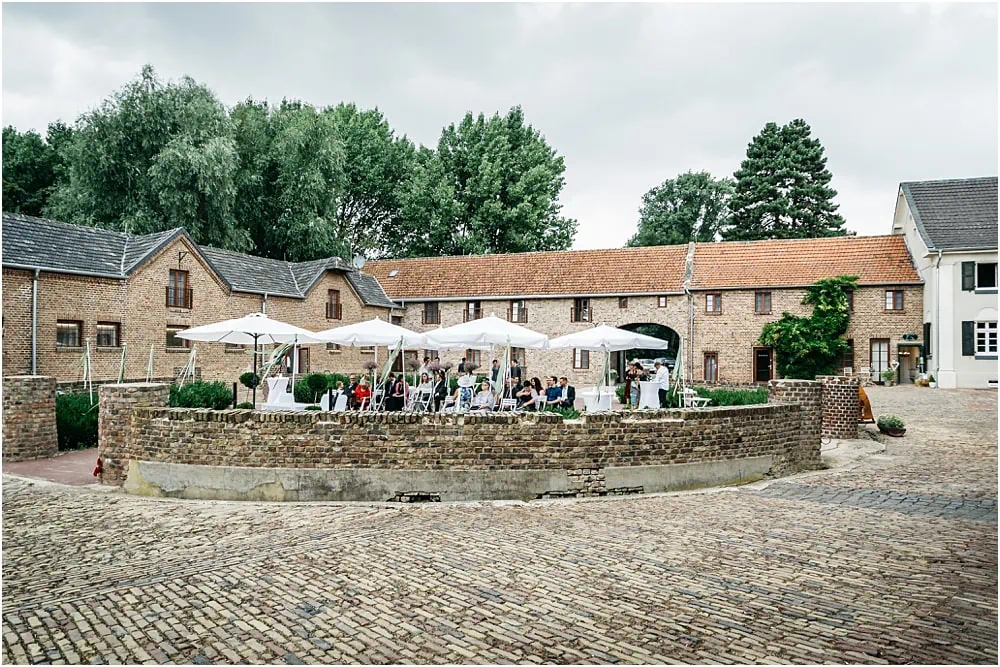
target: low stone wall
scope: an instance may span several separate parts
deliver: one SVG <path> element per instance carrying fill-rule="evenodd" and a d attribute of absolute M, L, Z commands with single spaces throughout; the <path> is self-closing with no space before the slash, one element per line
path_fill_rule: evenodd
<path fill-rule="evenodd" d="M 763 405 L 623 413 L 598 413 L 567 422 L 555 414 L 439 415 L 435 414 L 224 411 L 153 407 L 154 397 L 166 402 L 165 389 L 158 393 L 151 385 L 101 387 L 102 414 L 101 447 L 107 483 L 122 483 L 121 471 L 127 471 L 125 486 L 131 493 L 208 498 L 296 500 L 374 500 L 435 498 L 454 500 L 551 497 L 649 492 L 747 480 L 812 467 L 819 461 L 819 415 L 790 402 Z M 817 401 L 821 389 L 814 383 Z"/>
<path fill-rule="evenodd" d="M 860 403 L 858 390 L 859 378 L 851 376 L 821 376 L 816 379 L 823 385 L 823 416 L 822 437 L 826 438 L 847 439 L 857 439 L 859 432 Z"/>
<path fill-rule="evenodd" d="M 823 397 L 822 384 L 817 381 L 790 379 L 783 379 L 769 381 L 769 403 L 799 405 L 802 414 L 801 419 L 802 426 L 800 446 L 796 452 L 794 464 L 798 469 L 817 469 L 822 467 L 819 450 L 813 445 L 821 440 L 823 417 Z"/>
<path fill-rule="evenodd" d="M 13 462 L 54 456 L 58 451 L 55 403 L 56 381 L 54 377 L 36 376 L 5 376 L 2 381 L 3 395 L 2 462 Z"/>

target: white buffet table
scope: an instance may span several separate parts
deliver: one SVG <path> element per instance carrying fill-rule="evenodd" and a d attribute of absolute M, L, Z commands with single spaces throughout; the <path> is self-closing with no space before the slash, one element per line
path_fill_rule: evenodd
<path fill-rule="evenodd" d="M 640 381 L 639 409 L 657 409 L 660 407 L 659 396 L 659 390 L 660 386 L 658 382 L 652 381 Z"/>
<path fill-rule="evenodd" d="M 589 390 L 580 392 L 579 394 L 583 401 L 586 412 L 609 411 L 612 409 L 612 404 L 613 390 L 609 389 L 602 390 L 599 399 L 596 389 Z"/>

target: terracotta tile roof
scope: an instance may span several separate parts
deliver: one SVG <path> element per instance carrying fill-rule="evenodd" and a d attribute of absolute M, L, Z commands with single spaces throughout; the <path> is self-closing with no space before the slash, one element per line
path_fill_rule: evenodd
<path fill-rule="evenodd" d="M 481 296 L 582 295 L 633 293 L 680 292 L 683 288 L 686 245 L 639 248 L 542 252 L 372 261 L 364 265 L 364 271 L 375 276 L 391 299 L 452 298 Z M 390 278 L 391 271 L 399 272 Z"/>
<path fill-rule="evenodd" d="M 841 275 L 857 275 L 860 284 L 921 282 L 913 264 L 903 236 L 895 235 L 741 242 L 696 243 L 692 288 L 776 287 L 808 285 L 819 279 Z"/>
<path fill-rule="evenodd" d="M 687 245 L 653 247 L 387 260 L 371 261 L 364 266 L 365 272 L 374 276 L 393 300 L 418 300 L 428 298 L 457 299 L 466 297 L 624 294 L 651 294 L 683 291 Z M 920 282 L 902 236 L 888 236 L 708 243 L 696 244 L 693 289 L 803 286 L 822 278 L 840 275 L 858 275 L 860 284 Z M 523 275 L 526 267 L 531 268 L 530 278 Z"/>

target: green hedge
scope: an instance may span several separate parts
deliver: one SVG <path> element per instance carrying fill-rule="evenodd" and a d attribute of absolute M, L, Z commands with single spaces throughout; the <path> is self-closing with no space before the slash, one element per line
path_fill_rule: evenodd
<path fill-rule="evenodd" d="M 723 388 L 711 389 L 706 387 L 696 386 L 694 388 L 698 396 L 711 399 L 710 406 L 732 406 L 758 404 L 764 404 L 768 402 L 768 390 L 762 387 L 753 389 L 735 389 Z"/>
<path fill-rule="evenodd" d="M 98 438 L 98 410 L 97 396 L 95 392 L 93 405 L 88 394 L 57 394 L 56 402 L 57 437 L 59 450 L 72 450 L 96 447 Z"/>
<path fill-rule="evenodd" d="M 294 387 L 294 401 L 300 403 L 318 403 L 322 394 L 328 389 L 335 389 L 337 382 L 343 382 L 345 387 L 349 387 L 349 376 L 336 373 L 310 373 L 297 380 Z"/>
<path fill-rule="evenodd" d="M 170 389 L 169 402 L 169 407 L 198 408 L 208 408 L 218 410 L 230 408 L 233 400 L 232 388 L 221 381 L 210 382 L 202 381 L 195 381 L 182 385 L 171 385 Z"/>

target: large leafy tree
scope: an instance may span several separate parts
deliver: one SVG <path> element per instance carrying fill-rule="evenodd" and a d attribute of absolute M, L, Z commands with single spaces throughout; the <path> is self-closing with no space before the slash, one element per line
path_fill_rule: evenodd
<path fill-rule="evenodd" d="M 72 130 L 60 122 L 50 123 L 45 139 L 32 130 L 20 133 L 12 126 L 5 127 L 2 132 L 3 160 L 3 171 L 2 186 L 4 210 L 37 216 L 41 214 L 58 182 L 65 176 L 62 151 L 72 136 Z"/>
<path fill-rule="evenodd" d="M 94 224 L 141 234 L 184 226 L 198 243 L 239 250 L 250 247 L 249 235 L 235 223 L 237 153 L 226 110 L 210 90 L 187 77 L 177 82 L 163 83 L 149 65 L 140 74 L 96 109 L 80 117 L 71 141 L 65 148 L 68 180 L 57 187 L 46 207 L 46 213 L 58 219 L 85 224 Z"/>
<path fill-rule="evenodd" d="M 689 242 L 710 242 L 716 240 L 720 229 L 728 219 L 728 204 L 734 187 L 730 179 L 715 179 L 709 173 L 688 171 L 649 190 L 643 197 L 637 233 L 628 241 L 627 246 L 645 246 L 685 244 Z"/>
<path fill-rule="evenodd" d="M 722 234 L 724 240 L 752 240 L 782 238 L 806 238 L 845 235 L 844 219 L 836 212 L 839 206 L 833 202 L 837 192 L 829 186 L 832 176 L 827 168 L 823 148 L 819 140 L 812 137 L 810 127 L 804 120 L 796 119 L 783 126 L 769 122 L 748 146 L 746 158 L 735 174 L 735 190 L 730 206 L 732 215 Z"/>
<path fill-rule="evenodd" d="M 561 217 L 558 196 L 564 184 L 564 161 L 535 129 L 526 123 L 520 106 L 503 115 L 474 117 L 470 112 L 458 125 L 451 124 L 443 130 L 436 152 L 421 150 L 415 156 L 413 174 L 400 193 L 402 220 L 397 233 L 389 239 L 389 253 L 399 256 L 429 256 L 447 254 L 473 254 L 565 249 L 571 245 L 576 229 L 576 221 Z"/>

